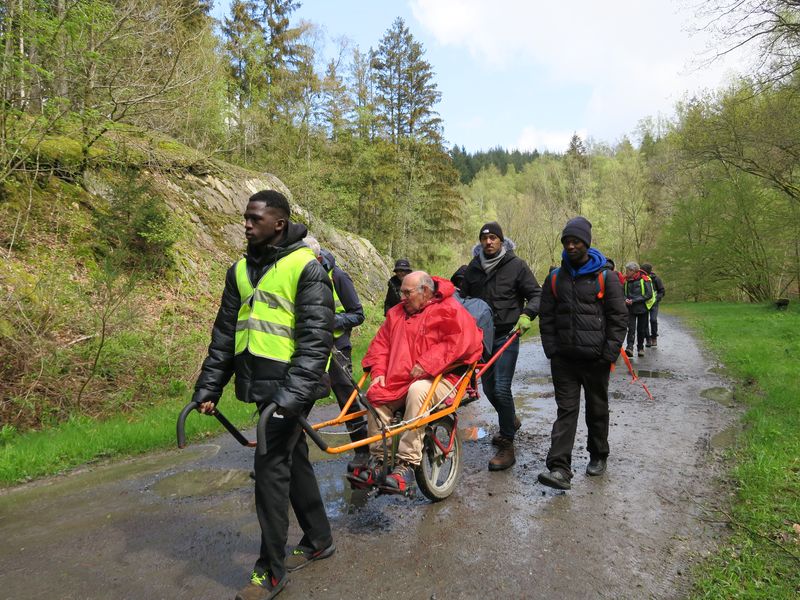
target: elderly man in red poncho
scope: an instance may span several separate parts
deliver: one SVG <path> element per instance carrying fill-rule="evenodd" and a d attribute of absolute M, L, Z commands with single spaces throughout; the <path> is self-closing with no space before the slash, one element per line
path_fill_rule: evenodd
<path fill-rule="evenodd" d="M 473 318 L 453 296 L 455 289 L 450 281 L 429 275 L 422 271 L 414 271 L 404 278 L 400 289 L 402 302 L 389 310 L 385 320 L 372 341 L 362 362 L 363 369 L 370 371 L 371 383 L 366 396 L 383 421 L 388 423 L 396 410 L 404 408 L 404 419 L 409 420 L 417 415 L 437 375 L 452 365 L 472 362 L 481 358 L 483 337 Z M 416 428 L 403 433 L 400 439 L 395 468 L 387 477 L 383 490 L 403 494 L 414 481 L 414 469 L 421 462 L 424 428 Z M 374 483 L 382 467 L 383 448 L 381 443 L 371 445 L 372 465 L 354 472 L 353 476 L 368 484 Z M 442 377 L 434 393 L 433 404 L 449 395 L 457 378 L 456 374 Z M 370 436 L 379 434 L 379 427 L 374 417 L 368 414 L 368 430 Z"/>

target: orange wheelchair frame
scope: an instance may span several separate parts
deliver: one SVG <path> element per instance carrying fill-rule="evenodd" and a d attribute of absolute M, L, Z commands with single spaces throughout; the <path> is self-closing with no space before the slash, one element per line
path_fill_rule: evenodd
<path fill-rule="evenodd" d="M 303 415 L 297 415 L 298 421 L 308 435 L 320 449 L 330 454 L 339 454 L 374 443 L 382 442 L 384 456 L 382 473 L 378 480 L 380 485 L 393 466 L 396 443 L 400 435 L 409 430 L 425 427 L 422 462 L 415 470 L 416 484 L 426 497 L 435 502 L 449 497 L 455 488 L 461 469 L 461 440 L 458 432 L 456 411 L 462 405 L 478 399 L 477 381 L 494 363 L 520 333 L 516 331 L 495 354 L 484 363 L 477 362 L 467 365 L 456 365 L 434 378 L 433 382 L 417 415 L 408 420 L 397 423 L 384 423 L 363 395 L 362 389 L 369 374 L 365 372 L 357 383 L 353 380 L 354 390 L 336 418 L 310 425 Z M 369 411 L 380 427 L 380 433 L 355 442 L 350 442 L 336 446 L 329 445 L 320 435 L 320 431 L 328 428 L 346 424 L 350 421 L 365 416 Z M 244 446 L 255 447 L 260 454 L 266 454 L 266 424 L 278 407 L 275 403 L 269 403 L 260 414 L 257 429 L 257 441 L 251 442 L 216 409 L 211 413 Z M 434 391 L 444 375 L 464 369 L 452 390 L 440 401 L 433 405 Z M 185 446 L 185 420 L 188 414 L 199 407 L 198 403 L 192 401 L 184 407 L 178 419 L 177 429 L 178 445 L 181 449 Z M 358 398 L 364 408 L 347 414 Z M 390 439 L 394 448 L 390 459 L 388 448 Z"/>

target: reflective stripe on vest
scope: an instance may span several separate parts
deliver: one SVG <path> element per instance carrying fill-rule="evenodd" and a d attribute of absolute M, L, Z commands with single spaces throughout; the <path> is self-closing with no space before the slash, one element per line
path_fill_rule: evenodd
<path fill-rule="evenodd" d="M 645 300 L 645 306 L 649 311 L 655 303 L 656 299 L 656 295 L 654 286 L 652 286 L 652 281 L 648 279 L 651 283 L 651 288 L 652 292 L 651 297 Z M 639 279 L 640 282 L 641 292 L 643 299 L 645 296 L 645 281 L 643 277 Z M 627 279 L 624 286 L 624 292 L 627 297 L 628 282 Z"/>
<path fill-rule="evenodd" d="M 329 278 L 330 278 L 334 301 L 335 313 L 339 314 L 345 312 L 345 309 L 337 293 L 335 285 L 333 279 L 333 271 L 331 270 L 328 274 Z M 334 339 L 341 337 L 344 333 L 344 329 L 335 329 L 333 333 Z"/>
<path fill-rule="evenodd" d="M 295 320 L 295 302 L 299 278 L 305 266 L 316 258 L 309 248 L 301 247 L 280 259 L 264 274 L 254 290 L 247 273 L 246 259 L 242 259 L 236 263 L 236 279 L 241 301 L 235 336 L 235 354 L 239 354 L 247 350 L 253 355 L 287 363 L 291 360 L 295 347 L 294 332 Z"/>

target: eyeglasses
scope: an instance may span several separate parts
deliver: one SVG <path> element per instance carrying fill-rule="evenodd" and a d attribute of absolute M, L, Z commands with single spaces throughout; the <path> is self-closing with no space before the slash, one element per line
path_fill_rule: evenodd
<path fill-rule="evenodd" d="M 400 295 L 403 297 L 410 297 L 413 293 L 418 292 L 420 288 L 416 287 L 415 288 L 407 289 L 400 289 Z"/>

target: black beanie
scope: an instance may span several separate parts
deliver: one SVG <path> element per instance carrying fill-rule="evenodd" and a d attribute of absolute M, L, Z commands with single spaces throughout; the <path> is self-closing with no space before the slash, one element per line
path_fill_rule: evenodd
<path fill-rule="evenodd" d="M 497 236 L 501 241 L 504 241 L 504 238 L 501 226 L 496 222 L 489 222 L 481 227 L 479 234 L 479 239 L 486 234 L 493 234 Z"/>
<path fill-rule="evenodd" d="M 588 248 L 591 246 L 592 235 L 591 231 L 592 225 L 587 219 L 581 216 L 578 216 L 568 221 L 562 232 L 561 240 L 562 244 L 565 237 L 574 237 L 584 242 Z"/>

